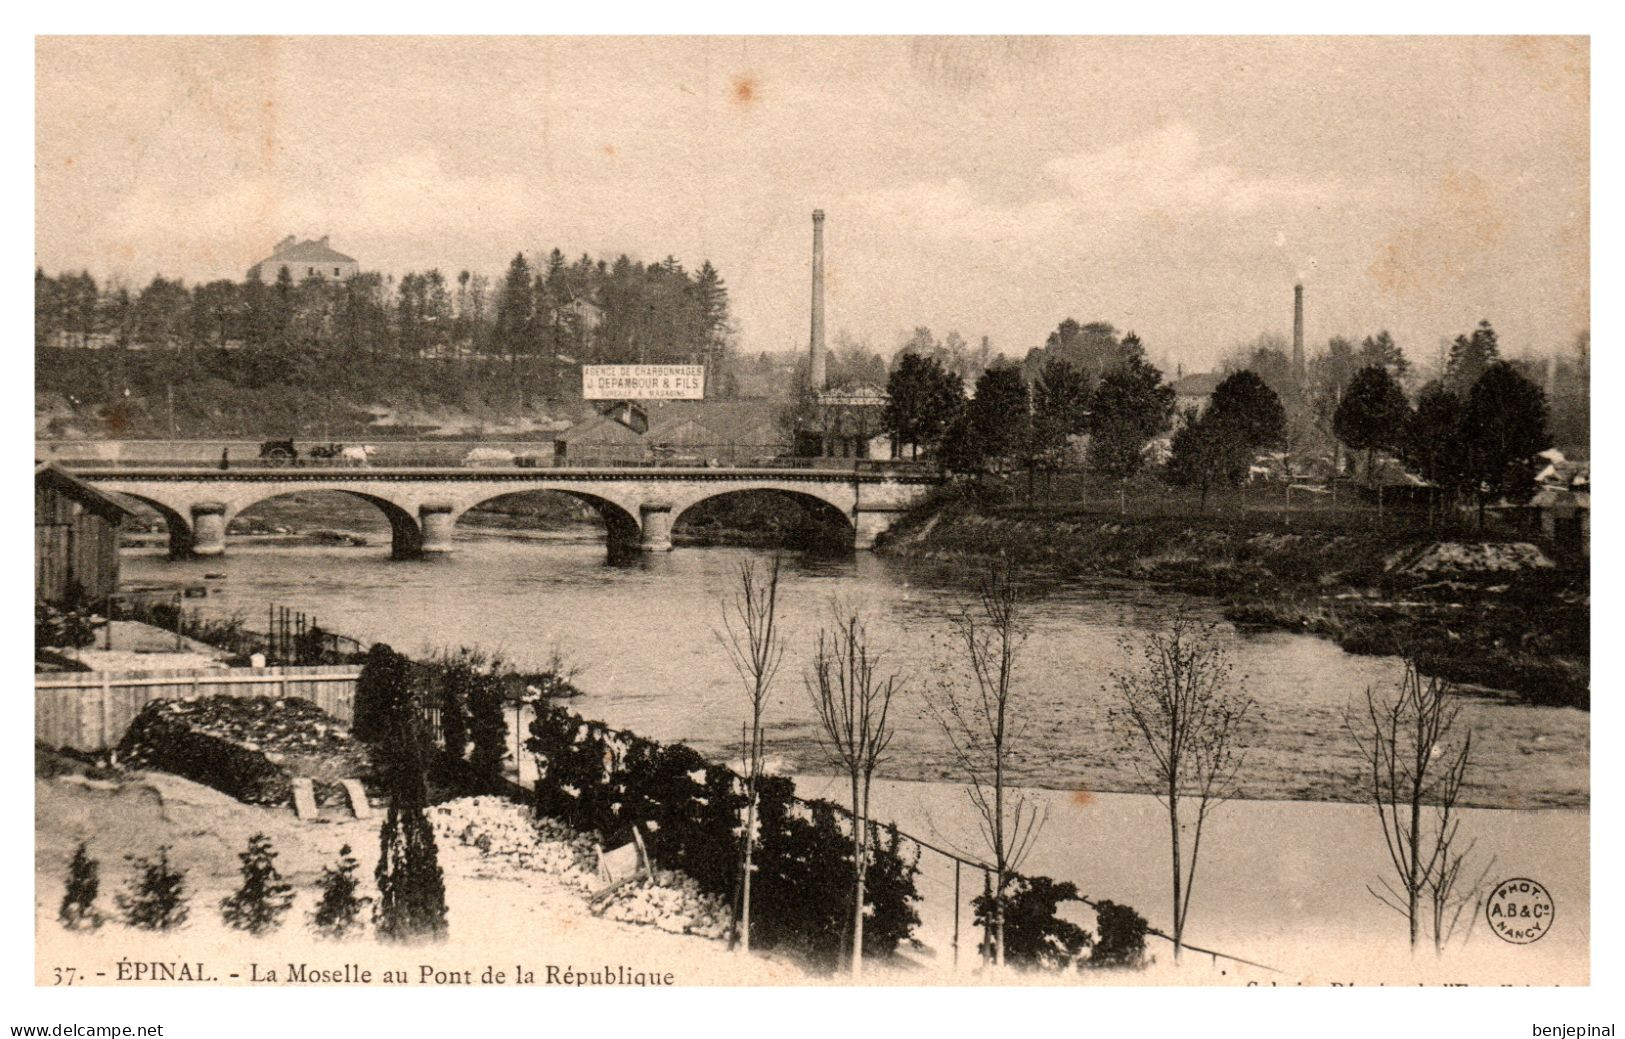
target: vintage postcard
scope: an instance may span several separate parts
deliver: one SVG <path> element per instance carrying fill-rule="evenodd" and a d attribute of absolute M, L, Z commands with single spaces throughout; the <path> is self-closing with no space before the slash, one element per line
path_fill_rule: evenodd
<path fill-rule="evenodd" d="M 1149 986 L 1589 986 L 1592 982 L 1590 562 L 1590 41 L 1583 37 L 50 37 L 36 39 L 33 985 L 242 987 Z"/>

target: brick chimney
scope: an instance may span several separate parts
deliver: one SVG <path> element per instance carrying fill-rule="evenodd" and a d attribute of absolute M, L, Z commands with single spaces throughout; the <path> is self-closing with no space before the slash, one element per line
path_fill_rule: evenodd
<path fill-rule="evenodd" d="M 1294 296 L 1293 346 L 1292 361 L 1294 374 L 1299 383 L 1303 382 L 1306 372 L 1304 349 L 1304 335 L 1303 286 L 1301 282 L 1295 285 Z"/>
<path fill-rule="evenodd" d="M 813 236 L 810 356 L 809 383 L 815 392 L 825 389 L 827 374 L 825 344 L 824 305 L 824 267 L 823 236 L 824 212 L 820 209 L 812 212 Z"/>

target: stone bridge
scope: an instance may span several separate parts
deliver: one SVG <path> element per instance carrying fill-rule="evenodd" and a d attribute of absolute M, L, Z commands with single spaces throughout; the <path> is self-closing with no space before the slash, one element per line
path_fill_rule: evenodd
<path fill-rule="evenodd" d="M 274 496 L 336 490 L 372 503 L 392 526 L 392 557 L 407 558 L 451 551 L 454 525 L 466 511 L 492 499 L 529 490 L 568 494 L 594 508 L 605 521 L 610 549 L 670 550 L 672 525 L 691 507 L 721 495 L 768 492 L 797 498 L 849 526 L 854 547 L 867 550 L 895 518 L 941 480 L 929 474 L 843 469 L 594 468 L 282 468 L 252 469 L 91 467 L 73 466 L 74 474 L 100 488 L 139 500 L 161 513 L 168 527 L 172 557 L 219 555 L 224 551 L 227 527 L 241 511 Z"/>

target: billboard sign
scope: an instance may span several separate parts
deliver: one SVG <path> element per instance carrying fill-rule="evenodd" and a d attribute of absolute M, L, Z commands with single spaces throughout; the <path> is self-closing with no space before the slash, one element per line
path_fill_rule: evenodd
<path fill-rule="evenodd" d="M 698 400 L 703 398 L 704 384 L 704 365 L 583 365 L 583 397 L 588 400 L 674 399 L 679 400 Z"/>

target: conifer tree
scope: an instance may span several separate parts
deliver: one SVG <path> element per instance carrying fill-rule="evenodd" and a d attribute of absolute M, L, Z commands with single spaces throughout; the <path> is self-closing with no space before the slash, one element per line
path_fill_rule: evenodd
<path fill-rule="evenodd" d="M 375 875 L 379 894 L 374 919 L 378 936 L 386 940 L 405 942 L 444 939 L 447 927 L 444 882 L 432 828 L 424 812 L 427 806 L 426 766 L 418 704 L 411 690 L 407 667 L 385 668 L 388 684 L 383 691 L 386 730 L 378 751 L 390 804 L 380 835 L 380 855 Z"/>
<path fill-rule="evenodd" d="M 175 930 L 185 924 L 189 914 L 184 871 L 172 867 L 169 858 L 169 848 L 166 844 L 158 849 L 156 860 L 127 855 L 136 871 L 124 890 L 115 897 L 126 924 L 137 929 L 163 931 Z"/>
<path fill-rule="evenodd" d="M 224 920 L 231 927 L 258 936 L 278 928 L 292 901 L 292 888 L 282 878 L 274 863 L 277 856 L 268 837 L 262 832 L 251 837 L 246 851 L 239 854 L 242 884 L 235 893 L 221 900 L 220 906 Z"/>
<path fill-rule="evenodd" d="M 97 861 L 89 857 L 86 843 L 80 842 L 70 865 L 67 887 L 59 909 L 59 919 L 63 926 L 71 930 L 94 930 L 102 924 L 102 917 L 93 904 L 99 892 L 99 865 Z"/>
<path fill-rule="evenodd" d="M 346 844 L 340 848 L 340 858 L 337 866 L 324 867 L 321 882 L 322 895 L 317 907 L 310 915 L 311 927 L 321 936 L 337 940 L 341 940 L 364 927 L 359 914 L 372 902 L 372 898 L 358 895 L 359 881 L 356 875 L 359 864 L 353 855 L 350 845 Z"/>

